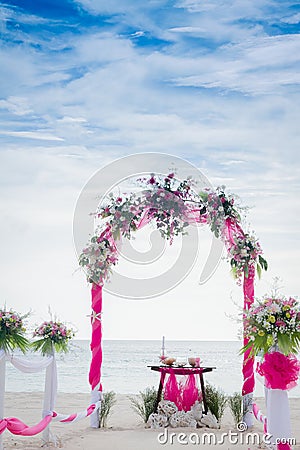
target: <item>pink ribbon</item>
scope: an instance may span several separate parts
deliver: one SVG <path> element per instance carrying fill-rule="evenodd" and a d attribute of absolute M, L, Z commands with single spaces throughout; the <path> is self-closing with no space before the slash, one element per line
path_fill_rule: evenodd
<path fill-rule="evenodd" d="M 264 429 L 264 433 L 267 433 L 267 417 L 263 415 L 259 409 L 259 408 L 255 402 L 252 406 L 254 415 L 257 420 L 263 423 Z"/>

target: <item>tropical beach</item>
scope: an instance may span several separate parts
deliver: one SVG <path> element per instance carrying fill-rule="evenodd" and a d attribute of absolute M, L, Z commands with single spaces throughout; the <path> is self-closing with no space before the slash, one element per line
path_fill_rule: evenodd
<path fill-rule="evenodd" d="M 222 445 L 196 445 L 194 440 L 187 445 L 181 444 L 175 438 L 173 444 L 160 444 L 157 436 L 165 430 L 156 430 L 146 429 L 142 421 L 132 410 L 127 396 L 119 394 L 115 410 L 109 420 L 107 429 L 90 429 L 88 419 L 72 425 L 59 424 L 57 423 L 52 426 L 53 433 L 57 436 L 57 447 L 69 450 L 79 450 L 96 449 L 111 450 L 119 448 L 138 450 L 142 447 L 146 450 L 169 448 L 179 449 L 184 448 L 211 448 L 246 449 L 251 448 L 251 450 L 265 448 L 257 445 L 230 444 L 229 440 Z M 18 394 L 8 393 L 6 399 L 7 415 L 18 413 L 18 417 L 25 418 L 28 423 L 35 423 L 40 417 L 36 405 L 42 401 L 42 394 Z M 36 450 L 41 448 L 41 440 L 39 436 L 29 438 L 6 435 L 4 439 L 5 449 L 21 449 Z M 84 404 L 89 401 L 89 395 L 75 394 L 63 394 L 58 396 L 57 407 L 71 413 L 75 410 L 80 410 Z M 229 411 L 226 411 L 220 430 L 211 430 L 207 428 L 199 430 L 180 428 L 173 429 L 168 433 L 175 432 L 177 435 L 182 432 L 188 434 L 196 432 L 200 436 L 204 433 L 214 433 L 220 439 L 221 434 L 231 431 L 236 433 Z M 296 450 L 300 449 L 299 412 L 299 399 L 291 399 L 291 413 L 293 436 L 298 444 L 292 447 Z M 257 423 L 251 433 L 258 433 L 262 440 L 263 435 L 261 426 Z M 263 407 L 265 401 L 261 398 L 257 401 Z M 238 433 L 238 435 L 245 436 L 246 433 Z M 165 438 L 161 438 L 161 442 L 165 442 Z"/>

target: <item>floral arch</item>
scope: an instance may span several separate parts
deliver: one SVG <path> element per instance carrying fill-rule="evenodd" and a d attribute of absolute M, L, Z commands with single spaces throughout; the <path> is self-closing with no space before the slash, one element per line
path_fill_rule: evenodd
<path fill-rule="evenodd" d="M 223 241 L 231 267 L 231 271 L 238 283 L 243 289 L 244 307 L 247 311 L 254 301 L 254 281 L 256 272 L 260 278 L 262 270 L 267 270 L 267 263 L 262 254 L 262 250 L 256 237 L 243 231 L 241 223 L 241 208 L 237 206 L 233 195 L 226 195 L 224 187 L 219 187 L 215 190 L 207 189 L 197 192 L 197 188 L 191 178 L 178 180 L 173 172 L 167 175 L 153 174 L 148 178 L 140 178 L 136 181 L 140 191 L 122 195 L 110 195 L 105 205 L 101 205 L 95 215 L 100 222 L 89 242 L 80 255 L 79 264 L 85 269 L 88 279 L 92 284 L 92 339 L 91 344 L 92 358 L 89 374 L 89 380 L 92 390 L 92 401 L 98 401 L 102 392 L 101 378 L 102 352 L 101 342 L 102 336 L 101 314 L 102 310 L 102 286 L 108 280 L 112 270 L 112 266 L 116 264 L 118 259 L 118 253 L 116 242 L 122 238 L 131 239 L 133 233 L 150 222 L 154 224 L 164 238 L 172 244 L 174 237 L 187 233 L 187 229 L 190 224 L 207 224 L 214 235 Z M 243 374 L 243 387 L 242 392 L 245 400 L 251 398 L 254 388 L 254 357 L 250 354 L 251 347 L 244 353 Z M 248 340 L 244 337 L 244 346 L 248 345 Z"/>

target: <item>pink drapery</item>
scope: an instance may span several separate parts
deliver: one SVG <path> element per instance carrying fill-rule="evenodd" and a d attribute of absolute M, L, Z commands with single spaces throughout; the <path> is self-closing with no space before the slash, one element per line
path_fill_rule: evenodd
<path fill-rule="evenodd" d="M 92 288 L 92 313 L 91 317 L 92 331 L 92 337 L 90 346 L 92 354 L 92 357 L 89 374 L 89 382 L 93 390 L 97 389 L 102 392 L 101 377 L 102 353 L 102 347 L 101 343 L 102 339 L 102 325 L 101 321 L 102 307 L 102 286 L 93 283 Z"/>
<path fill-rule="evenodd" d="M 27 425 L 19 419 L 12 417 L 8 418 L 4 418 L 0 420 L 0 436 L 7 428 L 13 435 L 32 436 L 40 433 L 48 426 L 52 419 L 58 419 L 62 423 L 67 423 L 74 422 L 83 418 L 91 415 L 95 410 L 99 406 L 96 404 L 90 404 L 86 410 L 80 413 L 76 413 L 64 416 L 55 412 L 56 411 L 51 412 L 46 416 L 37 424 L 31 427 Z"/>
<path fill-rule="evenodd" d="M 31 427 L 28 426 L 20 420 L 14 417 L 10 418 L 2 419 L 0 422 L 0 435 L 7 429 L 12 433 L 16 435 L 28 436 L 32 436 L 37 434 L 41 432 L 48 426 L 52 419 L 52 415 L 49 415 L 44 418 L 37 424 Z"/>
<path fill-rule="evenodd" d="M 171 401 L 175 403 L 179 410 L 189 411 L 196 401 L 199 400 L 199 393 L 196 385 L 195 374 L 191 374 L 187 375 L 184 372 L 185 381 L 182 380 L 178 382 L 174 372 L 170 369 L 168 381 L 165 386 L 164 399 Z"/>
<path fill-rule="evenodd" d="M 243 362 L 243 370 L 242 368 L 244 382 L 243 383 L 242 394 L 245 395 L 252 393 L 254 390 L 255 385 L 254 368 L 254 364 L 255 358 L 250 356 L 251 348 L 244 353 Z M 249 268 L 248 277 L 244 274 L 243 286 L 244 298 L 244 309 L 248 310 L 254 301 L 254 285 L 255 269 L 253 266 Z M 248 344 L 249 340 L 245 337 L 243 341 L 244 346 Z"/>
<path fill-rule="evenodd" d="M 300 363 L 294 355 L 287 356 L 279 352 L 274 352 L 265 354 L 264 359 L 262 363 L 258 363 L 257 367 L 257 371 L 261 376 L 265 377 L 265 386 L 270 389 L 290 390 L 296 386 L 299 375 L 300 367 Z"/>

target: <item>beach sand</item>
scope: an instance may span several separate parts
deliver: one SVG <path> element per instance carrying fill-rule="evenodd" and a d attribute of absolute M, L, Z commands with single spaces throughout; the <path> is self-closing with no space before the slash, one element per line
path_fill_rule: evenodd
<path fill-rule="evenodd" d="M 164 433 L 164 430 L 156 430 L 146 429 L 138 415 L 132 409 L 127 395 L 117 395 L 117 402 L 112 411 L 106 429 L 93 429 L 89 427 L 89 417 L 73 424 L 64 424 L 56 422 L 51 423 L 51 430 L 57 438 L 57 447 L 67 450 L 154 450 L 166 448 L 177 450 L 179 449 L 192 448 L 210 449 L 215 448 L 226 449 L 241 449 L 252 450 L 266 447 L 261 445 L 242 443 L 233 444 L 227 438 L 223 444 L 212 445 L 195 442 L 195 435 L 190 443 L 190 433 L 197 433 L 201 437 L 205 433 L 215 432 L 219 442 L 222 433 L 230 431 L 236 432 L 230 411 L 227 409 L 223 418 L 220 430 L 212 430 L 205 428 L 195 430 L 186 428 L 168 429 L 168 444 L 158 443 L 158 433 Z M 41 416 L 43 394 L 39 393 L 6 393 L 5 400 L 5 417 L 17 417 L 28 425 L 32 425 L 38 422 Z M 67 414 L 82 411 L 90 404 L 89 394 L 58 394 L 56 406 L 56 412 Z M 42 444 L 41 435 L 30 437 L 14 436 L 6 430 L 3 434 L 4 449 L 16 449 L 35 450 L 40 449 Z M 293 450 L 300 450 L 300 399 L 290 399 L 292 432 L 297 444 L 293 446 Z M 254 429 L 250 432 L 259 433 L 262 438 L 262 424 L 255 422 Z M 186 433 L 187 437 L 182 438 L 188 445 L 178 442 L 179 433 Z M 264 412 L 264 399 L 260 398 L 257 402 Z M 170 434 L 172 432 L 176 434 L 172 444 Z M 165 442 L 165 435 L 161 437 L 161 441 Z M 246 433 L 240 433 L 245 437 Z"/>

